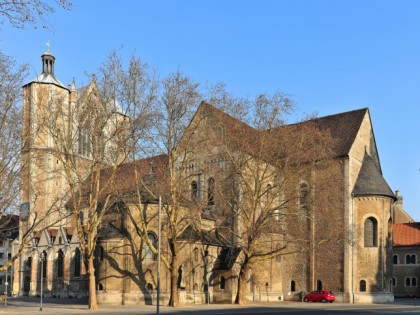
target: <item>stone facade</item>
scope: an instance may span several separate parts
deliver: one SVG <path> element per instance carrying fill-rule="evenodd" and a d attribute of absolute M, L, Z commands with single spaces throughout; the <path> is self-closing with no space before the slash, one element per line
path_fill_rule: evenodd
<path fill-rule="evenodd" d="M 331 155 L 321 161 L 307 161 L 293 171 L 296 175 L 275 202 L 297 192 L 300 187 L 308 187 L 306 198 L 313 200 L 310 207 L 301 206 L 302 196 L 285 208 L 286 219 L 280 224 L 274 216 L 260 249 L 276 248 L 288 237 L 307 239 L 306 248 L 301 245 L 290 245 L 288 254 L 274 256 L 252 264 L 246 274 L 245 298 L 250 301 L 282 301 L 300 298 L 300 292 L 318 289 L 332 289 L 341 302 L 392 302 L 392 222 L 395 197 L 383 178 L 368 108 L 320 118 L 313 121 L 316 130 L 328 130 L 334 140 Z M 239 238 L 224 236 L 228 227 L 238 235 L 245 230 L 245 221 L 233 217 L 228 198 L 213 201 L 214 196 L 231 191 L 235 194 L 235 176 L 227 176 L 231 167 L 222 153 L 224 147 L 204 142 L 211 137 L 222 139 L 237 126 L 233 133 L 245 130 L 250 138 L 242 145 L 250 147 L 245 157 L 255 157 L 252 147 L 252 137 L 259 138 L 264 131 L 259 132 L 203 102 L 185 134 L 190 133 L 198 147 L 181 157 L 190 161 L 189 167 L 179 166 L 178 171 L 187 173 L 191 181 L 191 194 L 205 205 L 199 217 L 199 237 L 193 237 L 192 233 L 180 238 L 178 284 L 181 303 L 232 303 L 236 295 L 241 260 L 244 253 L 238 250 Z M 140 205 L 130 202 L 124 202 L 124 211 L 108 212 L 100 229 L 95 264 L 99 303 L 142 304 L 156 303 L 157 270 L 156 257 L 136 233 L 135 224 L 139 218 L 126 216 L 141 210 L 151 217 L 149 229 L 155 239 L 157 235 L 157 201 L 146 200 Z M 36 123 L 47 107 L 49 96 L 55 94 L 70 107 L 83 105 L 74 84 L 67 88 L 54 77 L 53 67 L 55 58 L 48 52 L 42 56 L 44 73 L 24 87 L 24 124 L 23 137 L 26 142 L 24 160 L 26 167 L 22 183 L 21 233 L 36 220 L 35 212 L 42 217 L 50 207 L 65 208 L 65 204 L 55 205 L 54 201 L 64 199 L 68 187 L 60 176 L 62 170 L 57 156 L 63 153 L 55 151 L 48 136 L 36 129 Z M 82 262 L 73 220 L 51 216 L 57 223 L 46 229 L 40 228 L 35 231 L 32 244 L 14 267 L 16 283 L 12 290 L 22 295 L 36 296 L 40 294 L 40 274 L 43 270 L 43 289 L 46 296 L 84 296 L 88 293 L 85 267 Z M 161 300 L 168 301 L 170 288 L 169 271 L 163 265 L 161 273 Z M 303 125 L 298 124 L 273 130 L 274 143 L 286 132 L 292 135 L 299 134 Z M 145 176 L 149 171 L 151 161 L 138 161 L 121 169 L 130 174 L 129 166 L 138 167 Z M 278 165 L 270 162 L 268 152 L 263 158 L 254 160 L 254 167 L 261 165 L 270 170 L 276 169 Z M 117 224 L 121 232 L 109 229 L 110 223 Z M 185 203 L 183 211 L 192 211 L 191 203 Z M 336 242 L 321 242 L 327 236 Z M 80 158 L 80 167 L 89 160 Z M 162 250 L 168 254 L 167 244 L 163 244 Z M 269 187 L 273 182 L 266 180 L 263 185 Z M 210 189 L 212 180 L 218 184 Z M 163 228 L 162 241 L 167 232 Z M 289 146 L 295 145 L 290 138 Z"/>

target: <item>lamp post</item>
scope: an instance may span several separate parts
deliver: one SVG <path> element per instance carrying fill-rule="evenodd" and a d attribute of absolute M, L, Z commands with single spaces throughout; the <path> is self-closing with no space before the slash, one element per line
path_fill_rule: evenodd
<path fill-rule="evenodd" d="M 40 294 L 40 311 L 42 311 L 43 294 L 43 267 L 45 256 L 43 251 L 40 256 L 41 266 L 41 278 L 40 285 L 41 283 Z"/>
<path fill-rule="evenodd" d="M 160 292 L 161 288 L 160 279 L 160 272 L 161 246 L 161 196 L 159 196 L 158 207 L 158 253 L 157 272 L 157 307 L 156 311 L 158 315 L 160 314 Z"/>
<path fill-rule="evenodd" d="M 8 288 L 8 268 L 9 270 L 8 266 L 6 269 L 5 280 L 5 308 L 7 305 Z M 7 243 L 6 248 L 6 259 L 8 265 L 8 253 L 9 243 L 10 245 L 9 239 L 6 239 Z"/>

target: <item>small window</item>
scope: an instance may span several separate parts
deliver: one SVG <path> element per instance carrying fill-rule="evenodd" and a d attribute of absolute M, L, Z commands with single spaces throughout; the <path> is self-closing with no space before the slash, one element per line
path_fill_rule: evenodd
<path fill-rule="evenodd" d="M 395 287 L 396 287 L 397 283 L 396 279 L 394 276 L 392 279 L 392 286 Z"/>
<path fill-rule="evenodd" d="M 296 283 L 293 279 L 291 282 L 291 286 L 290 287 L 291 292 L 295 292 L 296 290 Z"/>
<path fill-rule="evenodd" d="M 398 264 L 398 255 L 393 255 L 393 264 L 396 265 Z"/>
<path fill-rule="evenodd" d="M 309 186 L 305 183 L 301 183 L 299 186 L 299 208 L 302 209 L 306 209 L 308 208 L 308 204 Z"/>
<path fill-rule="evenodd" d="M 215 195 L 214 197 L 215 191 L 215 181 L 213 177 L 212 177 L 208 179 L 208 189 L 207 187 L 208 195 L 208 206 L 211 206 L 215 204 Z"/>
<path fill-rule="evenodd" d="M 360 287 L 360 292 L 366 292 L 366 281 L 364 280 L 360 280 L 360 285 L 359 283 Z"/>
<path fill-rule="evenodd" d="M 144 259 L 147 260 L 156 260 L 157 258 L 157 256 L 147 244 L 148 243 L 144 242 Z M 153 233 L 149 232 L 147 235 L 147 236 L 150 241 L 151 245 L 155 248 L 156 248 L 157 239 L 155 235 Z"/>
<path fill-rule="evenodd" d="M 407 254 L 406 257 L 406 264 L 416 264 L 416 255 L 412 254 Z"/>
<path fill-rule="evenodd" d="M 197 263 L 199 260 L 199 250 L 198 248 L 194 248 L 193 253 L 194 262 Z"/>
<path fill-rule="evenodd" d="M 370 217 L 365 220 L 364 227 L 364 246 L 367 247 L 377 247 L 377 233 L 378 235 L 377 228 L 378 224 L 376 219 L 372 217 Z"/>
<path fill-rule="evenodd" d="M 4 257 L 4 253 L 0 253 L 0 259 L 3 259 Z"/>
<path fill-rule="evenodd" d="M 221 276 L 220 281 L 220 289 L 225 289 L 226 281 L 225 277 Z"/>
<path fill-rule="evenodd" d="M 406 279 L 406 285 L 407 287 L 411 286 L 411 280 L 408 276 Z"/>
<path fill-rule="evenodd" d="M 412 278 L 411 279 L 411 286 L 416 287 L 417 285 L 417 281 L 415 280 L 418 280 L 414 277 Z"/>
<path fill-rule="evenodd" d="M 191 201 L 196 202 L 198 199 L 198 185 L 197 181 L 192 181 L 191 186 Z"/>

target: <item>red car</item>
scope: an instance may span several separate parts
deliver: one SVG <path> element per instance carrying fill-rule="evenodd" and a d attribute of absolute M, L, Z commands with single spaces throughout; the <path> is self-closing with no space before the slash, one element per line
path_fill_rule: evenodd
<path fill-rule="evenodd" d="M 312 301 L 313 302 L 321 302 L 326 303 L 324 302 L 329 302 L 331 303 L 335 301 L 335 296 L 332 291 L 328 290 L 320 290 L 316 291 L 313 291 L 305 295 L 304 300 L 306 302 Z"/>

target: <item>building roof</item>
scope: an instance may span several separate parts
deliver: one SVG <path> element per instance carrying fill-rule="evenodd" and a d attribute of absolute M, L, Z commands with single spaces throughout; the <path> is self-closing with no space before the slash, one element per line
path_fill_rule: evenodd
<path fill-rule="evenodd" d="M 364 196 L 368 195 L 385 196 L 390 197 L 395 199 L 395 195 L 383 177 L 380 171 L 371 157 L 366 153 L 365 154 L 361 168 L 359 172 L 357 180 L 352 193 L 356 196 Z"/>
<path fill-rule="evenodd" d="M 332 139 L 337 140 L 332 142 L 332 150 L 334 157 L 346 156 L 348 155 L 358 133 L 363 120 L 365 116 L 368 112 L 368 108 L 364 108 L 356 110 L 331 115 L 309 120 L 317 128 L 323 130 L 327 130 L 331 133 Z M 287 125 L 281 128 L 292 126 L 301 128 L 305 122 L 292 125 Z"/>
<path fill-rule="evenodd" d="M 368 112 L 367 108 L 360 109 L 328 116 L 308 120 L 298 123 L 285 125 L 268 130 L 257 130 L 207 103 L 203 101 L 200 107 L 207 116 L 211 116 L 218 121 L 219 125 L 223 127 L 229 141 L 233 144 L 240 144 L 242 148 L 246 150 L 251 154 L 258 151 L 258 145 L 262 140 L 262 136 L 267 136 L 271 139 L 285 139 L 290 138 L 290 135 L 302 134 L 304 130 L 309 128 L 323 132 L 328 132 L 331 136 L 329 146 L 329 157 L 334 158 L 348 155 L 358 133 L 363 120 Z M 309 133 L 305 135 L 308 141 L 314 140 Z M 292 145 L 294 140 L 290 139 Z"/>
<path fill-rule="evenodd" d="M 52 84 L 63 88 L 68 90 L 68 87 L 67 87 L 59 80 L 52 74 L 48 73 L 42 73 L 31 80 L 28 83 L 24 84 L 27 85 L 31 83 Z"/>
<path fill-rule="evenodd" d="M 165 154 L 152 157 L 143 159 L 136 161 L 123 164 L 116 169 L 109 167 L 102 170 L 100 176 L 100 200 L 111 194 L 116 199 L 121 198 L 126 200 L 130 198 L 136 198 L 137 191 L 141 193 L 142 202 L 157 203 L 156 196 L 160 196 L 165 197 L 168 190 L 167 186 L 168 178 L 168 170 L 167 166 L 168 162 L 168 158 Z M 84 183 L 84 192 L 90 191 L 90 175 Z M 84 196 L 82 199 L 88 197 Z"/>
<path fill-rule="evenodd" d="M 393 246 L 420 246 L 420 222 L 411 223 L 395 224 L 393 226 Z"/>

